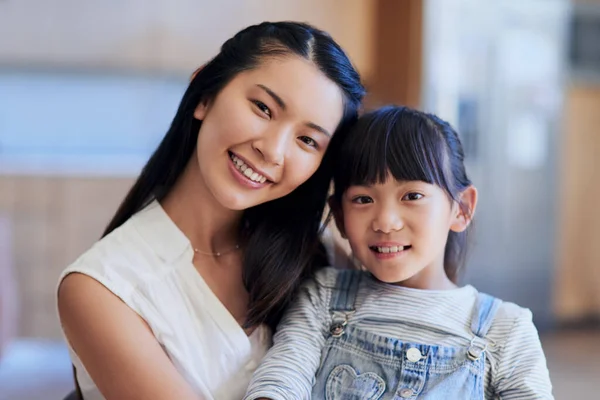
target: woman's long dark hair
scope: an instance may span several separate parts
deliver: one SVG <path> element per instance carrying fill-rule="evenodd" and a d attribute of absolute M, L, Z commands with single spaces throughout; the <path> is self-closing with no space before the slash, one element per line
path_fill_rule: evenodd
<path fill-rule="evenodd" d="M 249 294 L 249 309 L 246 325 L 251 326 L 265 322 L 274 327 L 302 277 L 323 262 L 319 231 L 331 179 L 334 159 L 349 126 L 355 122 L 364 91 L 359 75 L 339 45 L 327 34 L 307 24 L 292 22 L 266 22 L 246 28 L 224 43 L 218 55 L 199 70 L 185 93 L 168 132 L 143 169 L 140 175 L 104 232 L 106 236 L 155 199 L 160 201 L 164 199 L 181 175 L 195 150 L 201 122 L 193 118 L 194 110 L 201 101 L 210 101 L 240 72 L 255 68 L 267 58 L 294 55 L 309 60 L 342 90 L 344 101 L 344 114 L 320 166 L 313 176 L 289 195 L 249 209 L 244 212 L 242 224 L 246 248 L 243 261 L 243 279 Z"/>
<path fill-rule="evenodd" d="M 422 181 L 436 185 L 443 189 L 451 200 L 459 203 L 465 213 L 469 213 L 460 202 L 460 193 L 472 184 L 464 167 L 464 152 L 457 132 L 445 121 L 434 115 L 404 107 L 394 106 L 387 106 L 362 116 L 352 129 L 342 147 L 334 173 L 335 188 L 333 198 L 337 205 L 341 204 L 342 195 L 351 186 L 384 183 L 390 175 L 399 181 Z M 449 279 L 456 283 L 466 258 L 469 228 L 462 232 L 449 232 L 444 254 L 444 268 Z"/>

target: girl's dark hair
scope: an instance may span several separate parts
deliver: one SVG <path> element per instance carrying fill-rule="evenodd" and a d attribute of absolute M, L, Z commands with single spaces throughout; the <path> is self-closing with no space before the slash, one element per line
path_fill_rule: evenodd
<path fill-rule="evenodd" d="M 472 184 L 465 171 L 463 149 L 457 133 L 449 124 L 434 115 L 399 106 L 387 106 L 362 116 L 351 130 L 342 146 L 337 164 L 334 171 L 334 201 L 340 205 L 343 193 L 351 186 L 384 183 L 390 174 L 398 181 L 422 181 L 439 186 L 446 192 L 451 200 L 460 202 L 459 194 Z M 460 233 L 450 231 L 445 250 L 444 265 L 446 274 L 455 283 L 458 279 L 459 271 L 464 264 L 466 257 L 468 229 Z M 463 208 L 466 213 L 470 211 Z"/>
<path fill-rule="evenodd" d="M 256 68 L 266 59 L 272 57 L 298 56 L 313 62 L 318 69 L 341 89 L 344 102 L 344 113 L 322 162 L 315 174 L 289 195 L 244 211 L 241 233 L 246 245 L 243 263 L 243 279 L 249 294 L 249 309 L 246 325 L 251 326 L 264 322 L 274 326 L 302 277 L 312 268 L 327 263 L 319 237 L 320 224 L 332 175 L 333 160 L 348 129 L 356 120 L 359 107 L 365 92 L 357 72 L 342 49 L 328 34 L 307 24 L 292 22 L 265 22 L 244 29 L 223 44 L 219 53 L 198 71 L 185 93 L 168 132 L 143 169 L 140 175 L 104 232 L 106 236 L 155 199 L 160 201 L 165 198 L 181 175 L 195 150 L 201 122 L 193 118 L 194 110 L 201 101 L 211 101 L 240 72 Z"/>

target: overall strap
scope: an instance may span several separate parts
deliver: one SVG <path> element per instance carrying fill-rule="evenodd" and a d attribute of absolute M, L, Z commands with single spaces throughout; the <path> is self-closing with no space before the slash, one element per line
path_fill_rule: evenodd
<path fill-rule="evenodd" d="M 467 352 L 468 356 L 471 360 L 477 360 L 487 349 L 489 341 L 485 338 L 492 324 L 498 310 L 502 302 L 498 299 L 486 294 L 478 293 L 478 295 L 471 319 L 471 330 L 474 336 L 473 337 L 469 348 Z"/>
<path fill-rule="evenodd" d="M 330 306 L 330 312 L 349 312 L 354 311 L 355 300 L 359 287 L 361 275 L 364 273 L 359 270 L 344 270 L 339 272 L 336 281 L 335 288 L 333 291 Z"/>
<path fill-rule="evenodd" d="M 471 320 L 471 329 L 474 335 L 483 339 L 487 334 L 490 328 L 498 310 L 501 304 L 501 300 L 489 295 L 482 293 L 478 293 L 478 296 Z"/>

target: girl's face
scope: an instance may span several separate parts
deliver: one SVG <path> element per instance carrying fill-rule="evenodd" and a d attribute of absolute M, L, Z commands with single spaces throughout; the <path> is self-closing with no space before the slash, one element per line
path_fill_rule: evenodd
<path fill-rule="evenodd" d="M 340 122 L 343 114 L 343 95 L 338 86 L 330 80 L 311 62 L 295 56 L 266 60 L 257 68 L 240 73 L 232 79 L 212 101 L 198 105 L 194 114 L 195 118 L 203 121 L 198 135 L 197 158 L 200 176 L 207 190 L 223 207 L 233 210 L 242 210 L 287 195 L 303 183 L 316 171 L 322 160 L 333 133 Z"/>
<path fill-rule="evenodd" d="M 344 193 L 336 220 L 341 231 L 348 239 L 354 254 L 365 267 L 378 279 L 384 282 L 401 284 L 405 286 L 423 289 L 431 289 L 448 282 L 444 269 L 444 253 L 448 235 L 450 230 L 459 231 L 466 229 L 469 220 L 465 216 L 456 202 L 450 201 L 445 191 L 438 186 L 420 181 L 398 181 L 389 176 L 385 183 L 368 186 L 352 186 Z M 469 192 L 476 190 L 470 186 Z"/>

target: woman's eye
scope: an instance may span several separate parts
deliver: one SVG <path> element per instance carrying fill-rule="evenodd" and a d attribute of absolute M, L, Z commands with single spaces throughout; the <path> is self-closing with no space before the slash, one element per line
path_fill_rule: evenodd
<path fill-rule="evenodd" d="M 271 112 L 268 106 L 266 106 L 263 102 L 256 100 L 253 101 L 253 102 L 260 111 L 261 111 L 270 118 L 272 117 Z"/>
<path fill-rule="evenodd" d="M 358 204 L 366 204 L 373 203 L 373 199 L 371 197 L 367 196 L 357 196 L 352 199 L 352 201 L 353 203 Z"/>
<path fill-rule="evenodd" d="M 318 146 L 317 142 L 313 139 L 310 137 L 306 136 L 302 136 L 301 135 L 300 140 L 306 144 L 311 147 L 317 148 Z"/>
<path fill-rule="evenodd" d="M 413 192 L 411 193 L 409 193 L 404 196 L 403 200 L 413 201 L 418 200 L 424 197 L 422 194 Z"/>

